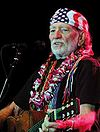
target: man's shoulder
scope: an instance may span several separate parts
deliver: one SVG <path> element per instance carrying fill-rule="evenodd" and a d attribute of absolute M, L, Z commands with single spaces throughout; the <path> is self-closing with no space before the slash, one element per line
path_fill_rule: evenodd
<path fill-rule="evenodd" d="M 83 58 L 80 62 L 80 65 L 84 65 L 91 66 L 100 67 L 100 63 L 97 58 L 93 57 L 85 57 L 87 58 Z"/>

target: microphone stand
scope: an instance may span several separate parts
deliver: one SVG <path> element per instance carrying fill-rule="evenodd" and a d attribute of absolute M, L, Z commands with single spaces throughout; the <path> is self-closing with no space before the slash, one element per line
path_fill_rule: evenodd
<path fill-rule="evenodd" d="M 20 58 L 21 53 L 18 48 L 17 46 L 16 50 L 16 54 L 14 58 L 14 60 L 12 64 L 10 64 L 11 68 L 10 73 L 9 71 L 8 77 L 6 74 L 6 79 L 5 79 L 3 87 L 0 94 L 0 102 L 2 102 L 2 101 L 6 95 L 10 85 L 9 84 L 8 82 L 11 77 L 12 74 L 14 69 L 18 62 Z M 5 90 L 7 85 L 8 85 L 8 89 L 7 90 L 5 94 L 4 92 Z"/>
<path fill-rule="evenodd" d="M 11 69 L 9 73 L 8 77 L 7 76 L 4 82 L 4 84 L 0 94 L 0 103 L 4 98 L 7 92 L 7 90 L 6 93 L 3 95 L 4 92 L 8 83 L 8 88 L 9 88 L 9 84 L 8 82 L 12 74 L 12 71 L 13 71 L 13 67 Z M 2 97 L 3 96 L 3 97 Z"/>

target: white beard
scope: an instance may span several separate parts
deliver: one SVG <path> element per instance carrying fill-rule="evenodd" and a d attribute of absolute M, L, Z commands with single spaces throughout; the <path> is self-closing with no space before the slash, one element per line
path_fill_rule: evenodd
<path fill-rule="evenodd" d="M 76 49 L 76 47 L 72 47 L 71 45 L 64 44 L 60 47 L 61 46 L 55 46 L 51 44 L 51 50 L 55 56 L 57 60 L 58 59 L 64 59 L 72 52 Z"/>
<path fill-rule="evenodd" d="M 51 49 L 53 53 L 56 57 L 56 59 L 61 59 L 62 57 L 62 59 L 66 58 L 67 54 L 67 52 L 65 48 L 63 47 L 60 48 L 62 49 L 57 49 L 52 46 L 51 45 Z"/>
<path fill-rule="evenodd" d="M 74 42 L 69 41 L 65 42 L 62 40 L 58 40 L 60 39 L 56 40 L 55 40 L 51 42 L 51 50 L 55 56 L 57 60 L 58 59 L 64 59 L 71 53 L 77 49 L 77 44 L 74 40 Z"/>

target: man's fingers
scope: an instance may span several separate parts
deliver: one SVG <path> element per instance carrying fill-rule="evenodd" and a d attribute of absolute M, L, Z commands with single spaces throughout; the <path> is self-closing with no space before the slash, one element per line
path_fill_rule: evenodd
<path fill-rule="evenodd" d="M 48 132 L 48 128 L 44 122 L 42 125 L 42 131 L 44 132 Z M 41 132 L 41 131 L 40 130 L 40 132 Z"/>
<path fill-rule="evenodd" d="M 43 132 L 41 128 L 39 128 L 39 132 Z"/>

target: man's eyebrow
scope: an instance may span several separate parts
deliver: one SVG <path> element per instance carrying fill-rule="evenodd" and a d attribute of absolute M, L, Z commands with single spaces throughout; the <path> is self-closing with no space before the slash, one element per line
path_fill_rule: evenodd
<path fill-rule="evenodd" d="M 50 26 L 50 28 L 55 28 L 55 26 Z"/>

